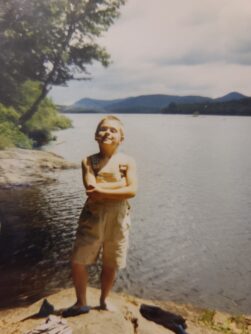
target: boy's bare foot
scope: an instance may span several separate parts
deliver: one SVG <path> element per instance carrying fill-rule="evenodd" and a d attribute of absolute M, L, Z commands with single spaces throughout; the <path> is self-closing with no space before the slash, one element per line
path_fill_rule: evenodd
<path fill-rule="evenodd" d="M 100 301 L 100 304 L 98 308 L 96 309 L 103 311 L 101 310 L 106 311 L 116 312 L 117 308 L 117 306 L 112 303 L 108 302 L 108 304 L 105 302 Z"/>
<path fill-rule="evenodd" d="M 100 304 L 99 309 L 102 310 L 106 310 L 107 312 L 108 308 L 107 305 L 105 301 L 100 301 Z"/>

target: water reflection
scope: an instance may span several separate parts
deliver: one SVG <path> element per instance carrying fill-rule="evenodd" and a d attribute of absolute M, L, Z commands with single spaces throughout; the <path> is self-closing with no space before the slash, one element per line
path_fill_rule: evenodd
<path fill-rule="evenodd" d="M 8 189 L 0 190 L 0 218 L 1 222 L 0 245 L 0 307 L 8 307 L 26 304 L 37 300 L 60 289 L 71 286 L 70 269 L 70 255 L 78 217 L 83 205 L 84 195 L 82 183 L 74 181 L 80 176 L 74 171 L 63 171 L 58 174 L 59 182 L 41 187 Z M 90 268 L 90 279 L 94 285 L 98 283 L 99 265 Z"/>
<path fill-rule="evenodd" d="M 74 230 L 72 225 L 74 225 L 76 212 L 74 213 L 68 212 L 63 222 L 58 221 L 57 217 L 59 217 L 56 206 L 48 205 L 50 201 L 50 191 L 45 195 L 44 191 L 38 188 L 25 188 L 23 189 L 8 189 L 0 191 L 1 232 L 0 237 L 0 268 L 1 272 L 0 281 L 0 294 L 1 306 L 9 306 L 12 304 L 16 306 L 21 302 L 26 300 L 30 301 L 38 299 L 41 294 L 45 294 L 60 286 L 65 286 L 66 277 L 69 277 L 69 257 Z"/>

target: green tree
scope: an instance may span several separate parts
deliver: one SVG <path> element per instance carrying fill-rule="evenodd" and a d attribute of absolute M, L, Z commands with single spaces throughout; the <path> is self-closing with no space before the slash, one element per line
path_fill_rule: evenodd
<path fill-rule="evenodd" d="M 39 83 L 32 81 L 27 81 L 20 86 L 19 93 L 20 93 L 18 110 L 16 110 L 12 107 L 7 107 L 0 103 L 0 149 L 7 147 L 15 146 L 25 148 L 30 148 L 33 146 L 40 146 L 49 142 L 49 140 L 53 139 L 51 132 L 53 130 L 63 129 L 71 127 L 71 121 L 63 115 L 58 112 L 56 107 L 53 103 L 50 98 L 46 97 L 41 103 L 36 113 L 25 125 L 25 131 L 21 132 L 19 127 L 17 125 L 18 120 L 23 113 L 27 110 L 40 93 Z"/>
<path fill-rule="evenodd" d="M 85 66 L 95 61 L 101 62 L 105 67 L 110 63 L 109 55 L 106 50 L 97 44 L 97 38 L 110 27 L 119 14 L 120 7 L 124 4 L 125 0 L 6 0 L 0 0 L 1 9 L 0 14 L 0 43 L 1 51 L 0 55 L 1 69 L 0 80 L 1 84 L 0 93 L 0 99 L 4 104 L 15 106 L 19 103 L 19 85 L 27 80 L 32 80 L 40 83 L 40 93 L 29 108 L 21 116 L 18 121 L 19 125 L 23 126 L 37 111 L 40 104 L 47 95 L 53 85 L 66 85 L 67 81 L 75 79 L 80 80 L 89 79 L 89 74 Z"/>

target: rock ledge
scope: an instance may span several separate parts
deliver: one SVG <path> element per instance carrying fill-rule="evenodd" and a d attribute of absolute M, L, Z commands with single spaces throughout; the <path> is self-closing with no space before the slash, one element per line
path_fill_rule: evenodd
<path fill-rule="evenodd" d="M 123 294 L 112 293 L 108 301 L 110 304 L 109 311 L 102 311 L 95 309 L 98 304 L 100 290 L 88 287 L 88 298 L 89 304 L 93 309 L 87 314 L 80 315 L 76 317 L 66 318 L 67 326 L 71 329 L 73 334 L 163 334 L 174 333 L 169 330 L 157 324 L 142 317 L 139 311 L 141 303 L 155 305 L 171 312 L 181 315 L 186 319 L 187 327 L 187 332 L 191 334 L 212 334 L 223 333 L 242 334 L 251 333 L 251 328 L 249 325 L 250 317 L 245 317 L 247 324 L 245 330 L 238 325 L 238 320 L 234 321 L 230 315 L 218 312 L 214 312 L 217 317 L 217 322 L 212 321 L 211 325 L 201 322 L 202 316 L 209 311 L 202 310 L 186 305 L 180 305 L 170 302 L 157 302 L 149 301 Z M 34 304 L 26 307 L 0 311 L 0 333 L 7 334 L 25 334 L 45 322 L 45 319 L 36 319 L 31 317 L 38 312 L 42 303 L 42 299 Z M 59 315 L 61 310 L 75 303 L 75 296 L 74 289 L 65 289 L 47 298 L 50 303 L 54 305 L 56 311 Z M 221 326 L 217 325 L 220 318 Z"/>
<path fill-rule="evenodd" d="M 76 168 L 79 168 L 80 166 L 74 163 L 68 162 L 62 157 L 53 153 L 39 150 L 30 150 L 13 148 L 15 149 L 1 150 L 0 153 L 0 187 L 25 186 L 54 181 L 56 177 L 52 177 L 50 172 L 54 172 L 60 170 Z"/>

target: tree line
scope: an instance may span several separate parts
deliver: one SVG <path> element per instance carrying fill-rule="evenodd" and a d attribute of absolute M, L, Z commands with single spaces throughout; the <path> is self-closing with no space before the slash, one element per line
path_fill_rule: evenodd
<path fill-rule="evenodd" d="M 206 115 L 221 115 L 244 116 L 251 116 L 251 98 L 243 98 L 243 99 L 225 102 L 198 103 L 185 104 L 181 104 L 171 103 L 166 107 L 161 110 L 162 113 L 167 114 L 183 114 Z"/>

